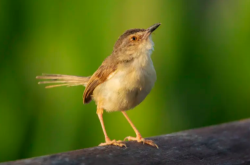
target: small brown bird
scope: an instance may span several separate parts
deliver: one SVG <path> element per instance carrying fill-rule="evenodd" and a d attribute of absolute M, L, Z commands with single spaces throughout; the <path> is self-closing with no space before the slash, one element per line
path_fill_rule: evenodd
<path fill-rule="evenodd" d="M 39 84 L 60 83 L 56 85 L 50 85 L 45 88 L 49 88 L 63 86 L 73 86 L 82 85 L 86 87 L 83 96 L 83 104 L 89 103 L 93 99 L 97 105 L 97 112 L 105 137 L 105 143 L 101 143 L 100 146 L 109 145 L 113 145 L 122 147 L 126 145 L 122 141 L 110 140 L 106 132 L 103 119 L 103 113 L 104 109 L 109 112 L 117 111 L 121 111 L 132 127 L 136 134 L 136 137 L 127 136 L 124 140 L 141 142 L 159 148 L 153 141 L 144 139 L 134 125 L 127 115 L 125 111 L 133 108 L 142 102 L 152 89 L 156 80 L 156 74 L 151 57 L 154 44 L 151 38 L 151 34 L 161 25 L 158 22 L 147 29 L 132 29 L 128 30 L 123 34 L 121 35 L 115 44 L 112 54 L 105 59 L 101 65 L 93 75 L 88 77 L 54 74 L 44 74 L 35 78 L 40 79 L 47 79 L 50 81 L 45 81 L 39 82 Z"/>

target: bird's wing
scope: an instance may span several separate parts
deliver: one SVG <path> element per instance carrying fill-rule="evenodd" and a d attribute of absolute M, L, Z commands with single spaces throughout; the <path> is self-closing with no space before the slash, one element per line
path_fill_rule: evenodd
<path fill-rule="evenodd" d="M 90 80 L 89 80 L 84 92 L 83 97 L 83 103 L 89 103 L 92 99 L 92 95 L 95 88 L 100 84 L 104 82 L 105 82 L 110 75 L 115 72 L 117 68 L 117 64 L 115 63 L 108 62 L 109 59 L 106 59 L 93 75 L 91 76 Z"/>

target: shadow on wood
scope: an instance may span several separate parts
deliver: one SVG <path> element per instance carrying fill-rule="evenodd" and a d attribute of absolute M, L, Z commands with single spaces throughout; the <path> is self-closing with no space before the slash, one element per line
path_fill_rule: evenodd
<path fill-rule="evenodd" d="M 250 164 L 250 119 L 249 119 L 236 122 L 203 128 L 185 131 L 177 133 L 159 136 L 150 138 L 158 144 L 159 150 L 150 146 L 134 142 L 126 142 L 127 148 L 121 148 L 114 146 L 97 147 L 79 150 L 40 157 L 9 162 L 4 163 L 0 163 L 0 165 L 86 165 L 90 164 L 125 165 L 141 164 L 145 165 L 149 164 L 158 165 L 156 164 L 179 165 L 246 165 Z"/>

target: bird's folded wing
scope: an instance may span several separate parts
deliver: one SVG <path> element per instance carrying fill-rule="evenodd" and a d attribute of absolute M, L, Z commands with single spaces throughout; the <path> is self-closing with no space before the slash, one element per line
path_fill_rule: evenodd
<path fill-rule="evenodd" d="M 90 80 L 89 80 L 84 92 L 83 97 L 83 103 L 89 103 L 92 99 L 92 95 L 95 88 L 99 85 L 107 80 L 110 75 L 116 71 L 117 67 L 116 63 L 112 63 L 105 61 L 102 64 L 95 73 L 91 76 Z"/>

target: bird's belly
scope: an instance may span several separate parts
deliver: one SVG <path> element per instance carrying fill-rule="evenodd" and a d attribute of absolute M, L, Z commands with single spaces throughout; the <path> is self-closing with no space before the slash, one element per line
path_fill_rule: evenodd
<path fill-rule="evenodd" d="M 120 72 L 115 74 L 112 78 L 105 82 L 101 84 L 94 90 L 93 97 L 95 101 L 101 103 L 102 107 L 107 111 L 109 112 L 114 111 L 119 111 L 132 109 L 144 100 L 151 90 L 155 82 L 156 78 L 155 72 L 153 69 L 153 73 L 143 72 L 145 71 L 135 72 Z"/>

